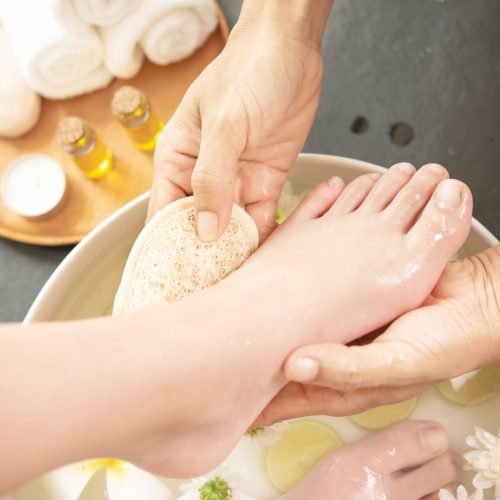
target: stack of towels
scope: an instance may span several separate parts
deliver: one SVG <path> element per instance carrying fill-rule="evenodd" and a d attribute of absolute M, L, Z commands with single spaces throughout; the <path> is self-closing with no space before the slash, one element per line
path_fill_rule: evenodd
<path fill-rule="evenodd" d="M 21 135 L 31 129 L 39 118 L 41 96 L 51 99 L 65 99 L 106 87 L 113 77 L 132 78 L 138 73 L 145 58 L 163 66 L 186 58 L 202 45 L 217 26 L 217 17 L 211 0 L 0 0 L 0 136 L 13 137 Z"/>

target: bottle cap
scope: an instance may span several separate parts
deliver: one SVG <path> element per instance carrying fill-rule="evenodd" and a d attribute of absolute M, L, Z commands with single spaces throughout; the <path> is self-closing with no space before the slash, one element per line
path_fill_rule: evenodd
<path fill-rule="evenodd" d="M 111 105 L 113 115 L 119 119 L 129 118 L 142 104 L 143 106 L 146 99 L 144 94 L 139 90 L 131 86 L 123 86 L 116 91 L 113 97 Z"/>
<path fill-rule="evenodd" d="M 64 146 L 73 144 L 80 140 L 84 136 L 86 125 L 85 121 L 80 118 L 76 117 L 67 117 L 62 120 L 59 124 L 57 131 L 57 138 L 59 143 Z"/>

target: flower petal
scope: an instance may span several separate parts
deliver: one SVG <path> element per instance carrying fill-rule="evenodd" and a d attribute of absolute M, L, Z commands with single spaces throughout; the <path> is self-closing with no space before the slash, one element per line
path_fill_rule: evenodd
<path fill-rule="evenodd" d="M 492 434 L 485 430 L 479 427 L 475 426 L 474 428 L 476 437 L 486 449 L 491 449 L 497 446 L 498 442 L 498 438 Z"/>
<path fill-rule="evenodd" d="M 472 448 L 479 449 L 481 448 L 481 444 L 479 440 L 475 437 L 477 436 L 470 435 L 466 437 L 465 441 L 468 446 Z"/>
<path fill-rule="evenodd" d="M 470 500 L 483 500 L 484 495 L 483 494 L 483 490 L 481 489 L 477 490 L 475 492 L 471 497 Z"/>
<path fill-rule="evenodd" d="M 196 490 L 191 490 L 184 493 L 179 497 L 178 498 L 177 500 L 200 500 L 200 497 L 199 492 L 196 488 Z"/>
<path fill-rule="evenodd" d="M 447 490 L 443 489 L 440 489 L 438 493 L 439 499 L 440 500 L 456 500 L 456 498 L 452 493 Z"/>
<path fill-rule="evenodd" d="M 478 473 L 473 479 L 472 483 L 475 488 L 480 489 L 486 489 L 490 488 L 495 485 L 495 479 L 487 478 L 481 473 Z"/>
<path fill-rule="evenodd" d="M 168 500 L 172 498 L 172 494 L 169 488 L 161 481 L 153 475 L 146 472 L 128 463 L 124 463 L 119 471 L 107 470 L 107 491 L 109 500 L 135 500 L 144 498 L 150 500 Z"/>
<path fill-rule="evenodd" d="M 488 469 L 491 461 L 491 458 L 488 452 L 482 451 L 478 451 L 474 451 L 468 452 L 463 455 L 464 459 L 472 465 L 474 469 L 479 471 Z"/>
<path fill-rule="evenodd" d="M 457 376 L 451 379 L 450 378 L 450 382 L 454 391 L 458 391 L 464 386 L 466 382 L 474 377 L 480 371 L 478 370 L 474 370 L 458 376 Z"/>
<path fill-rule="evenodd" d="M 96 472 L 95 470 L 88 470 L 84 467 L 86 462 L 81 462 L 73 464 L 57 469 L 46 475 L 46 482 L 50 494 L 50 498 L 54 500 L 76 500 L 78 499 L 88 483 Z"/>

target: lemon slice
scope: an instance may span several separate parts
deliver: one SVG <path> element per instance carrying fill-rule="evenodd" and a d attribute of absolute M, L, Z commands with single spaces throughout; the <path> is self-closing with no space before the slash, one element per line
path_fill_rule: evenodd
<path fill-rule="evenodd" d="M 360 426 L 369 429 L 380 429 L 407 418 L 413 413 L 417 405 L 418 398 L 417 397 L 398 403 L 380 406 L 349 417 L 353 421 Z"/>
<path fill-rule="evenodd" d="M 283 494 L 298 483 L 316 464 L 324 455 L 342 446 L 343 442 L 339 435 L 331 428 L 322 422 L 311 420 L 298 420 L 290 423 L 287 429 L 283 431 L 279 440 L 267 449 L 265 456 L 265 465 L 268 476 L 274 487 Z"/>
<path fill-rule="evenodd" d="M 449 400 L 455 403 L 465 405 L 475 405 L 480 404 L 492 398 L 500 392 L 500 364 L 495 364 L 482 369 L 473 377 L 465 382 L 461 388 L 455 391 L 448 380 L 437 385 L 437 389 Z"/>

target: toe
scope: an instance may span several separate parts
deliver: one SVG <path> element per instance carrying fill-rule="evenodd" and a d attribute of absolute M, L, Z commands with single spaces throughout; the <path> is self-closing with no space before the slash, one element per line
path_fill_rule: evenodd
<path fill-rule="evenodd" d="M 389 204 L 404 185 L 406 185 L 415 173 L 415 169 L 410 163 L 400 163 L 393 166 L 379 179 L 362 204 L 360 209 L 372 212 L 381 211 Z"/>
<path fill-rule="evenodd" d="M 422 166 L 410 180 L 397 194 L 393 200 L 386 209 L 385 213 L 390 220 L 395 222 L 400 227 L 405 230 L 414 222 L 419 212 L 429 200 L 437 186 L 440 182 L 448 177 L 448 173 L 446 169 L 440 165 L 436 164 Z"/>
<path fill-rule="evenodd" d="M 407 493 L 412 492 L 412 498 L 419 499 L 439 490 L 457 479 L 458 471 L 455 461 L 450 453 L 446 453 L 417 468 L 403 473 L 395 480 L 394 493 L 396 498 L 407 498 Z"/>
<path fill-rule="evenodd" d="M 307 193 L 289 217 L 288 222 L 307 220 L 320 217 L 329 209 L 341 193 L 344 186 L 343 181 L 338 177 L 334 177 L 320 184 Z"/>
<path fill-rule="evenodd" d="M 358 177 L 348 184 L 340 195 L 337 201 L 336 201 L 328 212 L 328 215 L 344 215 L 352 212 L 358 208 L 361 203 L 362 203 L 381 175 L 377 173 L 363 175 Z"/>
<path fill-rule="evenodd" d="M 437 423 L 428 421 L 414 421 L 408 420 L 393 425 L 372 436 L 372 447 L 366 449 L 366 456 L 372 456 L 374 460 L 373 467 L 377 466 L 379 474 L 392 474 L 403 469 L 420 466 L 446 452 L 448 445 L 448 436 L 445 429 Z"/>
<path fill-rule="evenodd" d="M 426 262 L 428 272 L 435 270 L 440 274 L 444 266 L 454 253 L 458 251 L 464 242 L 469 232 L 472 214 L 472 195 L 468 187 L 460 181 L 454 180 L 444 180 L 438 186 L 423 211 L 421 216 L 410 230 L 406 236 L 406 242 L 408 247 L 418 259 L 422 263 Z M 420 265 L 415 263 L 415 272 Z"/>

